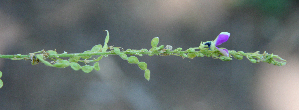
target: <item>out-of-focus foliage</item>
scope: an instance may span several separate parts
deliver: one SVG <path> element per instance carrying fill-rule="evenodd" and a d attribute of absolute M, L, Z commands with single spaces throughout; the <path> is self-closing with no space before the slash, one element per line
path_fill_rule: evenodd
<path fill-rule="evenodd" d="M 285 15 L 290 11 L 291 7 L 291 4 L 295 1 L 293 0 L 237 0 L 236 2 L 235 0 L 234 6 L 238 8 L 242 7 L 245 8 L 250 9 L 254 9 L 264 15 L 277 17 L 280 18 Z"/>

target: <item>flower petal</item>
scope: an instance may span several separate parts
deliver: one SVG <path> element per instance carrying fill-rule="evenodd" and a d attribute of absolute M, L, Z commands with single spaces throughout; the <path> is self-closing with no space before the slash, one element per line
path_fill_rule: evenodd
<path fill-rule="evenodd" d="M 229 57 L 229 53 L 227 49 L 221 49 L 217 47 L 216 47 L 223 55 Z"/>
<path fill-rule="evenodd" d="M 220 45 L 228 40 L 230 36 L 230 33 L 226 32 L 221 32 L 216 39 L 216 41 L 215 46 L 216 46 Z"/>

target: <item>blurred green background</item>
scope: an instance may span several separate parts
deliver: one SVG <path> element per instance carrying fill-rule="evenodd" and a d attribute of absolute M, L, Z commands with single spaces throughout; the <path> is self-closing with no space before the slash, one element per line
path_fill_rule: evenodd
<path fill-rule="evenodd" d="M 2 79 L 5 85 L 0 90 L 0 110 L 32 109 L 87 110 L 174 110 L 292 110 L 299 110 L 299 68 L 298 46 L 299 36 L 299 12 L 298 1 L 294 0 L 153 0 L 149 1 L 137 0 L 64 0 L 56 1 L 40 0 L 14 1 L 2 0 L 0 4 L 0 54 L 26 54 L 44 49 L 49 50 L 56 50 L 60 53 L 66 51 L 70 53 L 82 52 L 97 44 L 103 44 L 106 34 L 105 29 L 110 31 L 110 40 L 108 44 L 118 47 L 137 49 L 145 48 L 149 49 L 151 39 L 158 36 L 160 40 L 160 45 L 172 45 L 174 49 L 180 47 L 184 49 L 198 46 L 201 41 L 214 40 L 220 32 L 231 32 L 230 40 L 220 46 L 228 49 L 247 52 L 264 51 L 277 54 L 288 61 L 286 66 L 280 67 L 264 63 L 254 64 L 245 59 L 226 62 L 209 58 L 184 59 L 172 56 L 167 57 L 153 56 L 138 57 L 140 61 L 146 61 L 151 72 L 151 78 L 149 82 L 143 78 L 144 71 L 140 70 L 137 65 L 131 65 L 117 56 L 111 56 L 104 58 L 100 61 L 101 70 L 92 72 L 87 74 L 81 71 L 74 71 L 69 67 L 64 69 L 48 67 L 42 64 L 32 66 L 29 61 L 13 61 L 5 59 L 0 59 L 0 69 L 3 73 Z"/>

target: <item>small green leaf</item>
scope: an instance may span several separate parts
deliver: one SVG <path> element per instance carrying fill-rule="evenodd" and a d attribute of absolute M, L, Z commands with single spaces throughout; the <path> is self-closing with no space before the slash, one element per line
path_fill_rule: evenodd
<path fill-rule="evenodd" d="M 57 61 L 54 65 L 53 63 L 53 67 L 62 68 L 68 67 L 70 65 L 69 61 L 65 60 L 59 60 L 61 61 Z"/>
<path fill-rule="evenodd" d="M 258 62 L 254 59 L 250 59 L 250 62 L 254 63 Z"/>
<path fill-rule="evenodd" d="M 50 62 L 43 60 L 42 63 L 43 63 L 47 66 L 49 66 L 53 67 L 53 66 Z"/>
<path fill-rule="evenodd" d="M 220 60 L 225 61 L 231 61 L 233 59 L 231 58 L 226 56 L 222 56 L 221 55 Z"/>
<path fill-rule="evenodd" d="M 78 63 L 72 62 L 70 65 L 72 69 L 76 71 L 81 69 L 82 68 Z"/>
<path fill-rule="evenodd" d="M 93 61 L 99 61 L 104 57 L 102 56 L 99 57 Z"/>
<path fill-rule="evenodd" d="M 128 63 L 133 64 L 138 64 L 139 61 L 137 57 L 133 56 L 130 56 L 128 59 Z"/>
<path fill-rule="evenodd" d="M 198 52 L 197 54 L 196 52 L 196 56 L 199 57 L 204 57 L 204 54 Z"/>
<path fill-rule="evenodd" d="M 107 46 L 109 39 L 109 31 L 107 30 L 105 30 L 107 33 L 104 44 L 103 51 L 103 52 L 107 52 L 106 51 L 108 48 L 108 44 Z"/>
<path fill-rule="evenodd" d="M 205 46 L 203 42 L 201 42 L 199 48 L 200 49 L 204 49 Z"/>
<path fill-rule="evenodd" d="M 278 66 L 282 66 L 286 65 L 286 62 L 279 62 Z"/>
<path fill-rule="evenodd" d="M 196 54 L 194 53 L 188 53 L 187 56 L 188 58 L 192 59 L 196 57 Z"/>
<path fill-rule="evenodd" d="M 273 53 L 271 54 L 266 56 L 265 62 L 266 61 L 273 59 Z"/>
<path fill-rule="evenodd" d="M 82 71 L 86 73 L 90 73 L 93 69 L 95 67 L 88 65 L 86 65 L 82 67 Z"/>
<path fill-rule="evenodd" d="M 102 47 L 102 45 L 100 43 L 99 45 L 95 45 L 91 50 L 91 52 L 97 52 L 101 51 Z"/>
<path fill-rule="evenodd" d="M 118 56 L 120 53 L 120 49 L 115 47 L 114 46 L 114 51 Z"/>
<path fill-rule="evenodd" d="M 155 54 L 149 53 L 148 56 L 153 56 Z"/>
<path fill-rule="evenodd" d="M 2 76 L 2 72 L 0 70 L 0 79 Z"/>
<path fill-rule="evenodd" d="M 147 63 L 143 62 L 139 62 L 138 65 L 141 70 L 146 70 L 147 68 Z"/>
<path fill-rule="evenodd" d="M 84 50 L 83 54 L 92 54 L 93 52 L 89 50 L 85 51 Z"/>
<path fill-rule="evenodd" d="M 185 51 L 189 52 L 195 52 L 195 49 L 191 48 L 190 48 Z"/>
<path fill-rule="evenodd" d="M 89 54 L 89 56 L 84 55 L 86 56 L 81 56 L 82 59 L 86 59 L 91 58 L 91 54 L 94 52 L 88 51 L 84 51 L 83 54 Z"/>
<path fill-rule="evenodd" d="M 132 49 L 127 49 L 126 52 L 128 52 L 132 51 Z"/>
<path fill-rule="evenodd" d="M 39 54 L 40 55 L 36 55 L 36 57 L 39 61 L 43 63 L 47 66 L 52 66 L 50 67 L 54 66 L 49 62 L 43 59 L 43 56 Z"/>
<path fill-rule="evenodd" d="M 98 71 L 100 70 L 100 67 L 98 62 L 97 62 L 95 63 L 94 64 L 94 69 Z"/>
<path fill-rule="evenodd" d="M 185 58 L 186 57 L 188 57 L 186 54 L 182 53 L 181 52 L 181 56 Z"/>
<path fill-rule="evenodd" d="M 69 62 L 78 62 L 78 59 L 79 61 L 81 57 L 79 56 L 74 56 L 70 58 L 69 57 Z"/>
<path fill-rule="evenodd" d="M 182 48 L 178 48 L 173 51 L 177 51 L 177 52 L 182 50 Z"/>
<path fill-rule="evenodd" d="M 3 86 L 3 82 L 0 78 L 0 88 L 4 87 Z"/>
<path fill-rule="evenodd" d="M 145 49 L 142 49 L 139 51 L 143 52 L 147 52 L 149 50 Z"/>
<path fill-rule="evenodd" d="M 242 60 L 243 58 L 243 56 L 239 55 L 234 55 L 234 59 L 235 58 L 239 60 Z"/>
<path fill-rule="evenodd" d="M 122 53 L 118 55 L 124 60 L 128 60 L 128 58 L 126 54 Z"/>
<path fill-rule="evenodd" d="M 164 49 L 164 45 L 161 45 L 157 48 L 160 50 Z"/>
<path fill-rule="evenodd" d="M 150 79 L 150 70 L 148 69 L 146 69 L 144 75 L 145 79 L 149 81 Z"/>
<path fill-rule="evenodd" d="M 155 46 L 156 48 L 159 42 L 159 37 L 154 37 L 156 38 L 153 38 L 151 42 L 151 46 L 154 48 Z"/>
<path fill-rule="evenodd" d="M 245 56 L 247 55 L 242 51 L 238 51 L 237 53 L 242 55 Z"/>

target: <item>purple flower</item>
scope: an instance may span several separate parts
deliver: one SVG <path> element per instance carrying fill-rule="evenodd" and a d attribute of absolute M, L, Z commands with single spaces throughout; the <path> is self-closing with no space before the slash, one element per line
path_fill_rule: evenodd
<path fill-rule="evenodd" d="M 220 45 L 228 40 L 230 36 L 230 33 L 226 32 L 221 32 L 215 40 L 214 43 L 215 41 L 215 46 L 216 46 Z M 229 57 L 229 53 L 227 49 L 221 49 L 217 47 L 216 47 L 223 55 Z"/>

